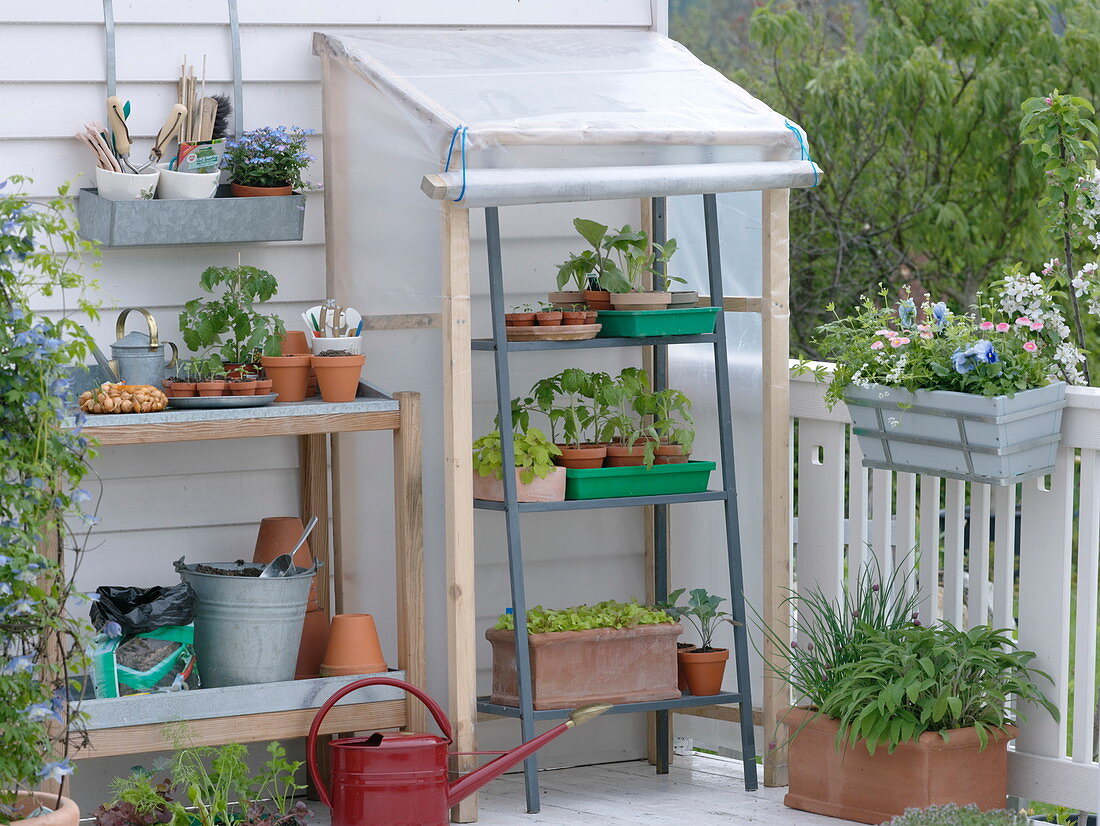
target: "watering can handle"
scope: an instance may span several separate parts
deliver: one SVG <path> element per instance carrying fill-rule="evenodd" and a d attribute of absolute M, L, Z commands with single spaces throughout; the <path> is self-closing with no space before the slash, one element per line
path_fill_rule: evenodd
<path fill-rule="evenodd" d="M 136 311 L 140 313 L 145 317 L 150 337 L 150 349 L 156 349 L 159 345 L 158 331 L 156 321 L 150 312 L 144 308 L 136 307 L 131 307 L 123 310 L 118 317 L 116 324 L 116 339 L 122 339 L 125 333 L 125 323 L 128 316 L 132 311 Z"/>
<path fill-rule="evenodd" d="M 331 808 L 331 804 L 328 791 L 316 765 L 316 741 L 322 721 L 332 707 L 342 698 L 353 691 L 373 685 L 387 685 L 399 688 L 415 696 L 426 706 L 448 743 L 452 741 L 452 732 L 451 725 L 443 710 L 437 702 L 420 689 L 405 681 L 388 677 L 371 677 L 356 681 L 335 692 L 319 709 L 311 725 L 307 742 L 307 762 L 309 775 L 324 805 Z"/>

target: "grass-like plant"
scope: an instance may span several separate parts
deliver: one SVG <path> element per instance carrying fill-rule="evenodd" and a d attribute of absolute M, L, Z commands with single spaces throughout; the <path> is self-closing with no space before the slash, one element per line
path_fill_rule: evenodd
<path fill-rule="evenodd" d="M 641 625 L 668 624 L 674 623 L 675 619 L 663 609 L 640 604 L 635 601 L 623 602 L 608 600 L 592 606 L 583 605 L 560 609 L 547 609 L 539 605 L 527 610 L 527 629 L 530 634 L 564 631 L 578 631 L 599 628 L 627 628 Z M 494 627 L 499 630 L 515 630 L 514 615 L 507 613 L 500 615 Z"/>
<path fill-rule="evenodd" d="M 925 809 L 908 809 L 902 814 L 890 820 L 887 826 L 1026 826 L 1027 818 L 1021 813 L 1008 810 L 983 811 L 973 804 L 963 807 L 953 804 L 946 804 Z"/>

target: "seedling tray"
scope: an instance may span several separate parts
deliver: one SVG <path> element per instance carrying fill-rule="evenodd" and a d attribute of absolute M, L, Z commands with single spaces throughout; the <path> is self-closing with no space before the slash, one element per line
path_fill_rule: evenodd
<path fill-rule="evenodd" d="M 635 467 L 609 467 L 590 469 L 567 469 L 566 500 L 580 500 L 642 496 L 706 492 L 711 472 L 717 467 L 714 461 L 689 461 L 685 463 Z"/>
<path fill-rule="evenodd" d="M 77 215 L 81 237 L 98 242 L 105 247 L 116 247 L 302 240 L 304 224 L 305 196 L 300 194 L 274 197 L 230 197 L 228 185 L 221 185 L 214 198 L 189 200 L 169 199 L 114 201 L 101 198 L 95 188 L 81 189 L 78 194 Z"/>
<path fill-rule="evenodd" d="M 719 307 L 686 307 L 648 311 L 599 311 L 598 319 L 602 327 L 597 337 L 636 337 L 709 334 L 714 330 Z"/>

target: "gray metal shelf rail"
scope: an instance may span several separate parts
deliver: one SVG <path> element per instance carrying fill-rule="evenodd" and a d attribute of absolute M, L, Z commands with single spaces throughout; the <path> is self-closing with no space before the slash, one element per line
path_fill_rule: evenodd
<path fill-rule="evenodd" d="M 722 490 L 705 493 L 543 503 L 518 503 L 515 474 L 503 474 L 504 502 L 475 501 L 475 507 L 503 511 L 506 526 L 512 605 L 515 620 L 519 707 L 504 707 L 479 697 L 477 707 L 480 712 L 519 718 L 524 742 L 535 736 L 535 721 L 565 716 L 569 710 L 534 711 L 529 652 L 526 637 L 526 602 L 519 516 L 525 512 L 635 506 L 654 506 L 654 593 L 659 602 L 668 595 L 668 505 L 685 502 L 720 501 L 724 503 L 727 557 L 731 590 L 731 613 L 735 620 L 733 654 L 738 690 L 703 698 L 687 695 L 673 700 L 616 705 L 614 713 L 656 712 L 657 773 L 669 772 L 669 711 L 674 708 L 735 703 L 741 706 L 740 723 L 746 790 L 757 789 L 757 779 L 737 503 L 730 394 L 724 322 L 720 313 L 714 335 L 627 339 L 616 338 L 569 342 L 507 342 L 498 207 L 485 207 L 488 265 L 493 338 L 473 341 L 472 349 L 494 352 L 499 427 L 503 435 L 513 432 L 508 354 L 513 351 L 599 348 L 613 346 L 654 346 L 654 387 L 663 390 L 668 384 L 667 346 L 674 343 L 713 343 L 721 451 Z M 703 196 L 711 305 L 723 307 L 723 297 L 716 195 Z M 536 756 L 524 762 L 526 795 L 529 813 L 540 811 Z M 665 198 L 653 198 L 653 237 L 659 243 L 666 239 Z M 511 439 L 501 439 L 503 467 L 514 466 L 514 447 Z"/>

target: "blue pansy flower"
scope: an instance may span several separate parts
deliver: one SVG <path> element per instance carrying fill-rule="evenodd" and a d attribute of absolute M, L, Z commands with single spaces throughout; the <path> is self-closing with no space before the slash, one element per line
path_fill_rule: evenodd
<path fill-rule="evenodd" d="M 64 759 L 47 763 L 39 773 L 39 777 L 61 783 L 66 776 L 73 774 L 74 769 L 68 757 Z"/>
<path fill-rule="evenodd" d="M 912 298 L 907 298 L 899 303 L 898 310 L 899 319 L 904 327 L 912 327 L 916 317 L 916 305 Z"/>
<path fill-rule="evenodd" d="M 946 322 L 948 314 L 948 309 L 946 303 L 941 301 L 934 304 L 932 308 L 933 317 L 937 327 L 942 328 Z"/>

